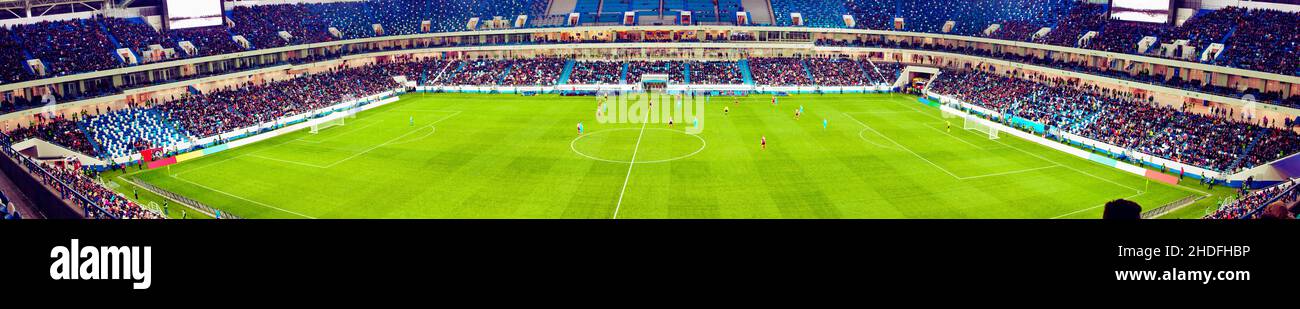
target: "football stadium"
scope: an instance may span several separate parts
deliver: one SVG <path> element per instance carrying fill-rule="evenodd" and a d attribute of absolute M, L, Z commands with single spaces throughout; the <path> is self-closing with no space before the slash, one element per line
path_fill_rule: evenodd
<path fill-rule="evenodd" d="M 3 219 L 308 219 L 507 218 L 570 219 L 1100 219 L 1295 219 L 1300 212 L 1292 175 L 1300 175 L 1300 4 L 1294 1 L 964 0 L 959 6 L 944 0 L 302 0 L 271 1 L 169 0 L 0 0 L 0 200 Z"/>

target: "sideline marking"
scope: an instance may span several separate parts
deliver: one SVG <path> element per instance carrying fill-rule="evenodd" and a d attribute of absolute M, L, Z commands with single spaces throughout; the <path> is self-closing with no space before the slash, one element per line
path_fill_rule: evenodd
<path fill-rule="evenodd" d="M 425 127 L 432 127 L 439 122 L 445 121 L 445 119 L 457 116 L 461 113 L 459 112 L 448 114 L 448 117 L 443 117 L 433 122 L 429 122 L 429 125 L 422 126 L 415 130 L 407 131 L 406 134 L 399 135 L 392 139 L 387 140 L 387 141 L 369 148 L 364 151 L 358 152 L 355 155 L 349 156 L 329 165 L 325 165 L 325 169 L 327 169 L 351 160 L 371 151 L 392 143 L 399 139 L 406 138 L 406 136 L 425 129 Z"/>
<path fill-rule="evenodd" d="M 175 176 L 168 175 L 169 177 L 215 192 L 230 196 L 268 208 L 295 215 L 310 219 L 316 219 L 318 218 L 287 210 L 256 201 L 223 191 L 219 190 L 191 181 Z"/>

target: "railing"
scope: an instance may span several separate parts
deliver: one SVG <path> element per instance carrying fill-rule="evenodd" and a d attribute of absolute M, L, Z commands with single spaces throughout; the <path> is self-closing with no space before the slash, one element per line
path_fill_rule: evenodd
<path fill-rule="evenodd" d="M 153 193 L 174 201 L 188 207 L 199 211 L 214 218 L 221 219 L 242 219 L 241 217 L 213 208 L 202 203 L 188 198 L 184 196 L 171 192 L 153 185 L 136 177 L 132 177 L 128 181 L 134 185 Z"/>
<path fill-rule="evenodd" d="M 1292 198 L 1296 192 L 1297 188 L 1300 186 L 1294 185 L 1290 185 L 1290 187 L 1284 189 L 1276 195 L 1253 209 L 1241 218 L 1246 219 L 1253 219 L 1258 218 L 1263 215 L 1262 212 L 1267 206 L 1285 198 Z M 1289 185 L 1289 181 L 1288 183 L 1277 184 L 1277 186 L 1284 185 Z M 1260 191 L 1264 189 L 1256 189 Z"/>
<path fill-rule="evenodd" d="M 1159 217 L 1196 202 L 1207 197 L 1204 195 L 1193 195 L 1165 204 L 1161 206 L 1142 213 L 1141 216 L 1142 219 L 1151 219 Z"/>
<path fill-rule="evenodd" d="M 105 210 L 97 203 L 92 199 L 88 198 L 73 187 L 56 177 L 48 171 L 41 167 L 41 164 L 30 158 L 20 153 L 12 148 L 12 141 L 7 134 L 0 132 L 0 144 L 1 152 L 17 161 L 26 169 L 28 173 L 40 178 L 40 182 L 48 186 L 59 196 L 66 200 L 69 200 L 75 204 L 81 206 L 85 213 L 81 215 L 90 216 L 92 211 L 97 218 L 104 218 L 119 219 L 117 215 Z"/>

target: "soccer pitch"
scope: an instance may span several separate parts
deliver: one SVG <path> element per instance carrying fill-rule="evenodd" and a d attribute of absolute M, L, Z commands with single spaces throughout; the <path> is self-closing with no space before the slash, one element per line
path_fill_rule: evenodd
<path fill-rule="evenodd" d="M 341 125 L 311 135 L 307 129 L 167 167 L 128 175 L 244 218 L 923 218 L 1100 218 L 1103 203 L 1120 197 L 1135 200 L 1147 210 L 1191 195 L 1205 195 L 1204 187 L 1171 186 L 1065 154 L 1004 134 L 996 141 L 979 132 L 962 130 L 961 119 L 954 119 L 950 133 L 938 109 L 919 103 L 916 97 L 898 94 L 802 95 L 783 97 L 775 107 L 767 94 L 741 97 L 736 105 L 731 97 L 713 97 L 706 108 L 704 132 L 696 136 L 683 133 L 687 124 L 599 124 L 595 119 L 596 98 L 580 97 L 465 94 L 408 94 L 399 101 L 367 111 Z M 584 123 L 587 133 L 578 137 L 576 123 Z M 795 120 L 794 109 L 805 107 L 803 118 Z M 1189 207 L 1199 207 L 1217 198 L 1213 196 Z M 758 142 L 764 135 L 769 143 L 765 151 Z M 1187 217 L 1197 216 L 1197 211 L 1183 211 Z"/>

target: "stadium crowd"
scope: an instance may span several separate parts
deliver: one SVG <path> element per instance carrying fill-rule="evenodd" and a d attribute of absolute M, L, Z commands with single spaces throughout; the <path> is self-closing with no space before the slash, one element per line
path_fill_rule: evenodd
<path fill-rule="evenodd" d="M 82 72 L 106 70 L 119 67 L 123 64 L 115 55 L 114 48 L 103 28 L 98 26 L 98 18 L 55 21 L 44 21 L 16 26 L 12 33 L 21 44 L 22 48 L 45 63 L 50 76 L 59 76 Z M 18 52 L 6 50 L 2 53 Z"/>
<path fill-rule="evenodd" d="M 1081 3 L 1068 11 L 1048 34 L 1033 40 L 1034 42 L 1061 46 L 1074 47 L 1078 47 L 1080 38 L 1090 31 L 1099 31 L 1104 22 L 1105 6 L 1102 4 L 1090 3 Z"/>
<path fill-rule="evenodd" d="M 131 49 L 137 55 L 141 55 L 148 50 L 150 45 L 158 45 L 164 48 L 174 48 L 175 44 L 167 40 L 156 30 L 138 18 L 134 19 L 129 19 L 110 17 L 103 19 L 105 28 L 109 30 L 111 35 L 116 38 L 119 43 L 122 47 Z"/>
<path fill-rule="evenodd" d="M 806 60 L 813 75 L 812 80 L 815 84 L 825 86 L 860 86 L 874 84 L 880 81 L 871 78 L 875 73 L 869 74 L 864 69 L 864 61 L 854 59 L 840 58 L 814 58 Z"/>
<path fill-rule="evenodd" d="M 628 84 L 637 84 L 641 83 L 642 75 L 647 74 L 667 74 L 669 78 L 670 83 L 684 83 L 684 63 L 680 61 L 633 61 L 628 63 L 626 77 Z"/>
<path fill-rule="evenodd" d="M 902 73 L 903 65 L 897 62 L 889 62 L 886 61 L 882 62 L 869 62 L 879 73 L 884 83 L 893 83 L 899 78 Z"/>
<path fill-rule="evenodd" d="M 326 42 L 334 39 L 328 32 L 326 23 L 302 4 L 284 4 L 281 5 L 236 6 L 231 15 L 235 22 L 234 32 L 242 35 L 251 42 L 257 48 L 272 48 L 290 45 Z M 280 31 L 286 32 L 293 38 L 289 39 L 281 37 Z"/>
<path fill-rule="evenodd" d="M 577 61 L 569 77 L 569 84 L 619 84 L 623 70 L 623 63 L 619 62 L 605 61 Z"/>
<path fill-rule="evenodd" d="M 165 219 L 162 215 L 145 209 L 134 202 L 99 184 L 83 171 L 76 167 L 42 164 L 40 168 L 46 172 L 42 178 L 45 183 L 59 190 L 62 195 L 85 210 L 86 217 L 90 219 Z M 73 197 L 78 194 L 85 199 Z"/>
<path fill-rule="evenodd" d="M 77 119 L 84 117 L 79 114 L 72 114 L 71 116 L 59 115 L 36 114 L 33 121 L 26 126 L 18 125 L 14 128 L 6 132 L 13 142 L 20 142 L 32 138 L 40 139 L 92 156 L 99 156 L 98 152 L 77 124 Z"/>
<path fill-rule="evenodd" d="M 1214 211 L 1203 218 L 1208 219 L 1243 219 L 1258 218 L 1262 217 L 1264 208 L 1276 202 L 1281 202 L 1289 204 L 1295 202 L 1297 198 L 1297 191 L 1294 187 L 1294 180 L 1289 180 L 1285 182 L 1265 188 L 1247 191 L 1236 199 L 1221 206 Z"/>
<path fill-rule="evenodd" d="M 501 82 L 502 85 L 518 86 L 535 85 L 554 85 L 564 69 L 566 59 L 560 58 L 537 58 L 533 59 L 528 59 L 512 60 L 512 66 Z"/>
<path fill-rule="evenodd" d="M 1156 24 L 1140 22 L 1134 22 L 1114 20 L 1109 20 L 1104 25 L 1101 34 L 1090 40 L 1087 48 L 1118 53 L 1137 54 L 1139 41 L 1146 36 L 1163 37 L 1172 28 L 1164 24 Z"/>
<path fill-rule="evenodd" d="M 360 98 L 390 90 L 396 86 L 395 81 L 381 69 L 375 69 L 387 65 L 375 65 L 363 67 L 332 70 L 328 72 L 304 75 L 297 78 L 261 84 L 247 84 L 228 87 L 199 94 L 189 95 L 160 104 L 155 107 L 179 126 L 178 130 L 183 130 L 196 138 L 203 138 L 254 126 L 287 116 L 319 109 L 344 101 L 348 98 Z"/>
<path fill-rule="evenodd" d="M 31 73 L 26 67 L 26 58 L 21 50 L 22 48 L 14 37 L 12 31 L 8 28 L 4 27 L 0 27 L 0 84 L 12 83 L 25 80 L 31 77 Z"/>
<path fill-rule="evenodd" d="M 508 60 L 486 59 L 474 59 L 472 60 L 459 60 L 456 64 L 452 64 L 458 68 L 441 76 L 436 80 L 432 81 L 431 84 L 438 85 L 499 85 L 504 76 L 510 68 L 514 65 L 514 61 Z"/>
<path fill-rule="evenodd" d="M 749 60 L 751 73 L 756 84 L 763 85 L 812 85 L 812 81 L 802 59 L 796 58 L 754 58 Z"/>
<path fill-rule="evenodd" d="M 208 27 L 206 28 L 191 28 L 187 29 L 171 30 L 166 33 L 171 39 L 178 43 L 188 41 L 193 45 L 196 50 L 191 54 L 189 50 L 182 49 L 181 52 L 187 53 L 189 57 L 200 57 L 234 53 L 240 52 L 246 50 L 235 41 L 227 28 L 223 27 Z"/>
<path fill-rule="evenodd" d="M 1229 49 L 1212 62 L 1216 64 L 1290 75 L 1300 74 L 1300 33 L 1287 30 L 1300 21 L 1300 13 L 1232 7 L 1201 12 L 1179 26 L 1107 20 L 1104 5 L 1064 0 L 973 0 L 956 7 L 939 0 L 895 2 L 878 0 L 815 1 L 773 0 L 776 25 L 790 25 L 790 13 L 801 13 L 807 26 L 837 28 L 844 27 L 839 15 L 850 14 L 858 21 L 858 28 L 891 29 L 893 17 L 904 18 L 906 31 L 945 33 L 945 23 L 952 20 L 955 26 L 946 33 L 985 36 L 1004 40 L 1032 41 L 1065 46 L 1076 46 L 1081 36 L 1092 30 L 1100 33 L 1084 47 L 1106 51 L 1136 53 L 1136 44 L 1143 36 L 1155 36 L 1163 42 L 1186 39 L 1199 51 L 1214 42 L 1224 42 Z M 237 6 L 229 13 L 234 28 L 218 27 L 175 30 L 159 33 L 139 20 L 99 17 L 19 25 L 0 34 L 0 48 L 10 44 L 46 62 L 55 76 L 122 66 L 112 55 L 116 42 L 137 52 L 153 44 L 169 47 L 182 40 L 192 41 L 199 49 L 195 57 L 242 51 L 229 37 L 241 34 L 251 42 L 250 48 L 267 48 L 336 40 L 327 29 L 337 28 L 344 39 L 426 32 L 422 22 L 430 20 L 429 32 L 462 31 L 470 17 L 481 17 L 480 26 L 498 15 L 513 24 L 513 17 L 522 14 L 541 17 L 546 12 L 549 0 L 519 0 L 479 2 L 464 6 L 413 0 L 373 0 L 375 1 Z M 16 69 L 27 58 L 7 52 L 2 76 L 4 80 L 20 80 L 35 77 Z M 738 3 L 714 3 L 711 7 L 742 9 Z M 1031 35 L 1044 27 L 1053 28 L 1046 36 L 1034 39 Z M 1001 24 L 1001 29 L 987 35 L 980 33 L 993 24 Z M 279 31 L 289 32 L 293 39 L 280 38 Z M 376 33 L 375 24 L 383 28 L 383 33 Z"/>
<path fill-rule="evenodd" d="M 931 85 L 931 92 L 948 95 L 965 102 L 1056 127 L 1071 133 L 1131 150 L 1217 171 L 1235 171 L 1277 159 L 1300 150 L 1300 135 L 1275 123 L 1284 121 L 1255 119 L 1222 111 L 1207 114 L 1190 111 L 1184 106 L 1173 107 L 1152 102 L 1149 98 L 1137 97 L 1130 94 L 1064 80 L 1030 76 L 1018 78 L 977 71 L 945 72 Z"/>
<path fill-rule="evenodd" d="M 115 47 L 128 47 L 139 54 L 150 45 L 179 48 L 179 41 L 191 41 L 198 50 L 178 49 L 180 58 L 216 55 L 254 49 L 337 40 L 328 30 L 331 26 L 340 30 L 341 39 L 376 36 L 373 24 L 379 24 L 386 35 L 465 30 L 468 17 L 482 17 L 481 26 L 493 16 L 501 16 L 509 23 L 516 14 L 542 15 L 547 9 L 548 0 L 520 0 L 479 2 L 465 6 L 410 0 L 379 0 L 355 2 L 237 6 L 227 14 L 233 21 L 224 27 L 156 31 L 139 18 L 96 17 L 4 27 L 0 34 L 0 83 L 28 80 L 37 77 L 24 63 L 29 59 L 41 59 L 46 65 L 49 77 L 125 66 L 114 54 Z M 1288 29 L 1300 21 L 1300 13 L 1230 7 L 1216 10 L 1202 10 L 1179 26 L 1125 22 L 1106 19 L 1106 5 L 1060 0 L 973 1 L 963 6 L 951 6 L 936 0 L 899 2 L 878 0 L 814 1 L 773 0 L 777 25 L 788 24 L 788 13 L 800 12 L 812 27 L 844 27 L 838 16 L 845 13 L 855 16 L 859 28 L 892 29 L 894 16 L 903 18 L 905 31 L 944 32 L 947 20 L 956 22 L 950 33 L 976 36 L 991 24 L 1002 24 L 1001 29 L 986 36 L 1000 39 L 1029 41 L 1074 47 L 1088 31 L 1098 31 L 1098 36 L 1084 42 L 1084 48 L 1133 53 L 1141 37 L 1154 34 L 1162 44 L 1186 38 L 1198 52 L 1212 43 L 1224 43 L 1228 49 L 1207 63 L 1289 75 L 1300 75 L 1300 33 Z M 951 51 L 1035 63 L 1227 96 L 1238 97 L 1249 94 L 1265 102 L 1300 107 L 1300 95 L 1258 90 L 1238 85 L 1216 86 L 1200 81 L 1113 70 L 968 48 L 951 49 Z M 62 102 L 121 92 L 114 84 L 96 88 L 72 90 L 55 94 Z M 415 42 L 421 46 L 456 46 L 486 44 L 519 44 L 495 41 L 479 43 L 453 42 Z M 331 57 L 383 47 L 371 46 L 340 51 L 325 51 Z M 171 77 L 132 82 L 131 88 L 175 80 Z M 699 3 L 710 8 L 742 9 L 738 3 Z M 767 77 L 783 83 L 802 83 L 806 76 Z M 1046 36 L 1034 38 L 1032 34 L 1042 27 L 1053 28 Z M 239 34 L 249 40 L 250 46 L 241 46 L 231 37 Z M 531 38 L 532 43 L 544 43 L 558 40 Z M 293 36 L 289 41 L 279 36 L 281 30 Z M 671 2 L 658 4 L 658 8 L 677 7 Z M 903 44 L 895 47 L 914 48 L 923 46 Z M 427 30 L 421 25 L 425 20 L 432 22 Z M 182 77 L 194 78 L 220 71 Z M 684 6 L 691 7 L 697 3 L 688 0 Z"/>
<path fill-rule="evenodd" d="M 704 61 L 700 62 L 688 62 L 690 73 L 690 84 L 696 84 L 716 85 L 721 84 L 742 84 L 744 81 L 739 67 L 735 61 Z"/>
<path fill-rule="evenodd" d="M 1250 10 L 1237 26 L 1235 31 L 1225 42 L 1227 49 L 1216 59 L 1215 64 L 1287 75 L 1300 75 L 1300 31 L 1296 31 L 1296 26 L 1300 24 L 1300 12 L 1284 12 L 1272 10 Z"/>

